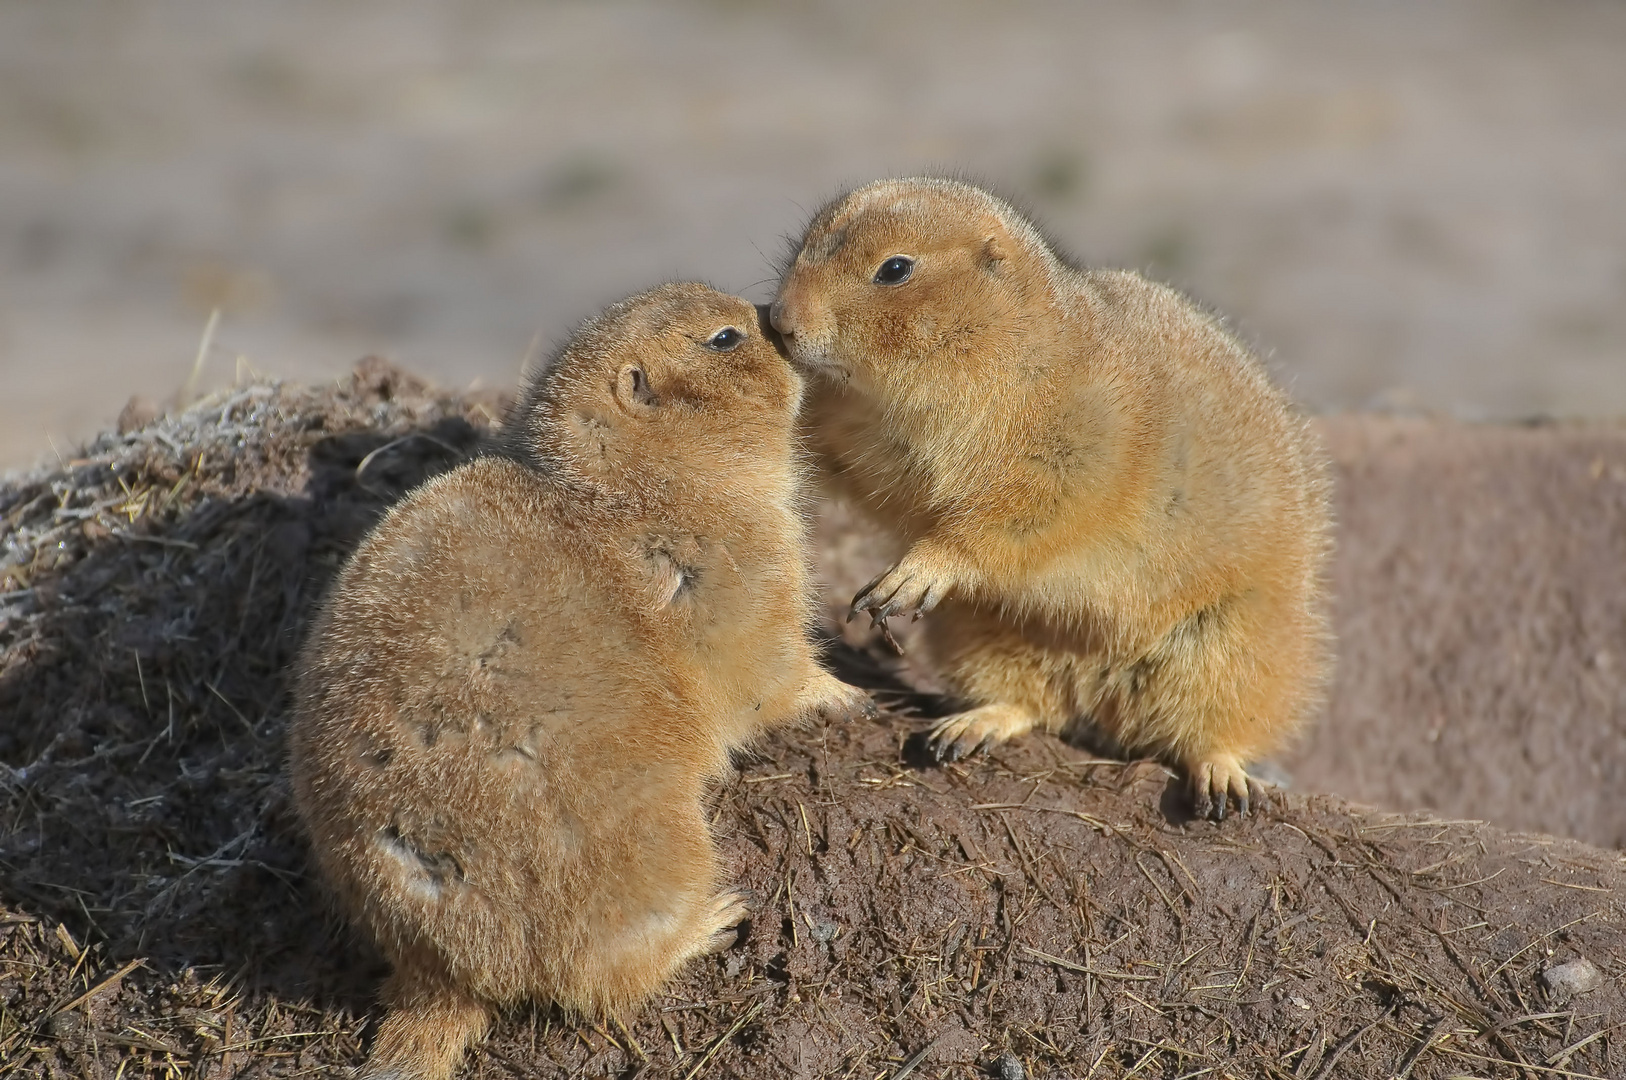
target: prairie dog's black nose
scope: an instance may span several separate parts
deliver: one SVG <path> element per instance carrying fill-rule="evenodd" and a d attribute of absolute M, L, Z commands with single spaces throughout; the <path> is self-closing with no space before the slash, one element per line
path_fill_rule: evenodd
<path fill-rule="evenodd" d="M 759 321 L 759 326 L 766 339 L 783 353 L 784 347 L 783 338 L 772 320 L 772 310 L 770 305 L 758 304 L 755 308 Z"/>
<path fill-rule="evenodd" d="M 786 323 L 783 298 L 776 298 L 768 308 L 768 317 L 773 327 L 782 334 L 793 335 L 795 330 Z"/>

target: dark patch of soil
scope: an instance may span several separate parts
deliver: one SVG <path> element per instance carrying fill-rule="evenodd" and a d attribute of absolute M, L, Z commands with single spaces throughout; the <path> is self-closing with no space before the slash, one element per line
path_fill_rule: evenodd
<path fill-rule="evenodd" d="M 921 762 L 912 736 L 941 701 L 904 683 L 880 655 L 833 641 L 832 659 L 846 676 L 876 687 L 894 708 L 877 723 L 786 733 L 769 741 L 716 793 L 717 834 L 733 879 L 757 893 L 758 911 L 739 947 L 696 964 L 625 1026 L 574 1023 L 545 1008 L 520 1009 L 469 1057 L 469 1076 L 982 1077 L 1007 1052 L 1032 1076 L 1547 1076 L 1619 1076 L 1626 1067 L 1625 859 L 1572 841 L 1361 810 L 1325 796 L 1287 794 L 1266 814 L 1217 824 L 1184 821 L 1169 776 L 1157 765 L 1100 761 L 1050 738 L 1025 739 L 991 756 L 944 768 Z M 253 386 L 125 435 L 106 435 L 62 470 L 23 477 L 0 490 L 0 1076 L 321 1076 L 362 1058 L 381 966 L 324 913 L 281 777 L 286 665 L 333 570 L 392 498 L 475 450 L 497 403 L 447 398 L 375 364 L 338 392 Z M 1545 969 L 1582 956 L 1602 972 L 1602 986 L 1572 999 L 1543 987 Z"/>

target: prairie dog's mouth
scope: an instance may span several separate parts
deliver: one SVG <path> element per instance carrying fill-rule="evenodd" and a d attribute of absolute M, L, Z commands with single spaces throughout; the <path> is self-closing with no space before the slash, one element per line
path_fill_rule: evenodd
<path fill-rule="evenodd" d="M 793 366 L 810 373 L 829 370 L 838 366 L 830 359 L 828 347 L 822 341 L 793 334 L 780 336 L 781 350 Z"/>
<path fill-rule="evenodd" d="M 809 348 L 803 343 L 794 339 L 787 341 L 789 359 L 793 366 L 811 377 L 838 378 L 843 382 L 851 378 L 851 369 L 830 359 L 823 348 Z"/>
<path fill-rule="evenodd" d="M 829 335 L 821 333 L 815 336 L 791 332 L 781 332 L 774 324 L 774 310 L 778 305 L 777 300 L 774 305 L 757 305 L 758 316 L 764 332 L 780 353 L 797 369 L 807 375 L 846 380 L 851 379 L 851 370 L 845 366 L 835 362 L 829 356 Z"/>

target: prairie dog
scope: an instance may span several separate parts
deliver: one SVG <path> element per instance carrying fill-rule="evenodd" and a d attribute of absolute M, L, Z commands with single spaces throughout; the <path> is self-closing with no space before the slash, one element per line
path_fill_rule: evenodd
<path fill-rule="evenodd" d="M 1313 431 L 1234 336 L 1178 294 L 1133 273 L 1072 268 L 1012 206 L 977 188 L 950 180 L 908 179 L 870 184 L 834 201 L 815 216 L 771 306 L 771 317 L 796 364 L 817 374 L 803 409 L 803 426 L 826 481 L 908 545 L 901 560 L 857 595 L 852 606 L 876 617 L 934 611 L 925 634 L 936 663 L 972 708 L 942 721 L 931 733 L 938 756 L 951 759 L 1039 727 L 1051 732 L 1086 723 L 1122 752 L 1154 754 L 1184 770 L 1197 815 L 1223 817 L 1230 798 L 1243 813 L 1261 795 L 1244 764 L 1280 748 L 1319 703 L 1331 664 L 1323 572 L 1330 551 L 1327 465 Z"/>
<path fill-rule="evenodd" d="M 581 1015 L 617 1014 L 638 1004 L 689 959 L 728 944 L 747 911 L 739 895 L 722 890 L 702 804 L 705 785 L 728 767 L 728 753 L 772 726 L 815 714 L 844 717 L 868 708 L 867 696 L 821 670 L 806 636 L 812 610 L 792 443 L 802 385 L 746 301 L 690 284 L 662 286 L 613 306 L 585 325 L 522 397 L 504 431 L 511 454 L 478 459 L 421 486 L 383 518 L 342 570 L 301 657 L 290 741 L 293 791 L 320 869 L 347 915 L 376 941 L 395 969 L 383 992 L 387 1010 L 363 1076 L 447 1078 L 496 1007 L 529 998 L 556 1002 Z"/>

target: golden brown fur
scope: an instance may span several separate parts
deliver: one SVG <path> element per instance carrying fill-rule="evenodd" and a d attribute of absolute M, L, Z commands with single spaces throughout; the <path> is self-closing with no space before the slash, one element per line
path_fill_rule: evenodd
<path fill-rule="evenodd" d="M 818 374 L 803 410 L 803 425 L 829 483 L 896 533 L 908 548 L 901 561 L 854 598 L 854 608 L 877 616 L 937 609 L 926 631 L 937 664 L 974 708 L 943 721 L 933 732 L 939 754 L 950 758 L 1038 727 L 1053 732 L 1086 722 L 1123 752 L 1156 754 L 1185 769 L 1198 813 L 1224 815 L 1228 796 L 1246 811 L 1251 790 L 1243 763 L 1279 749 L 1318 703 L 1330 661 L 1322 575 L 1329 549 L 1328 485 L 1323 453 L 1312 433 L 1244 348 L 1215 321 L 1172 291 L 1129 272 L 1073 270 L 1009 205 L 972 186 L 942 179 L 878 182 L 835 201 L 816 216 L 783 280 L 771 313 L 794 361 Z M 900 255 L 911 263 L 904 281 L 881 282 L 898 273 Z"/>
<path fill-rule="evenodd" d="M 384 993 L 388 1008 L 364 1076 L 447 1077 L 494 1007 L 533 997 L 588 1015 L 633 1008 L 690 958 L 726 944 L 746 912 L 738 895 L 719 891 L 717 862 L 702 810 L 703 787 L 727 768 L 728 753 L 769 727 L 815 713 L 845 716 L 867 707 L 867 698 L 818 667 L 804 631 L 811 609 L 791 440 L 801 384 L 746 302 L 697 285 L 668 285 L 620 303 L 583 328 L 517 408 L 508 432 L 515 458 L 484 457 L 425 484 L 389 513 L 344 567 L 302 657 L 290 751 L 294 794 L 321 869 L 343 908 L 396 966 Z M 744 336 L 730 352 L 710 349 L 727 326 Z"/>

